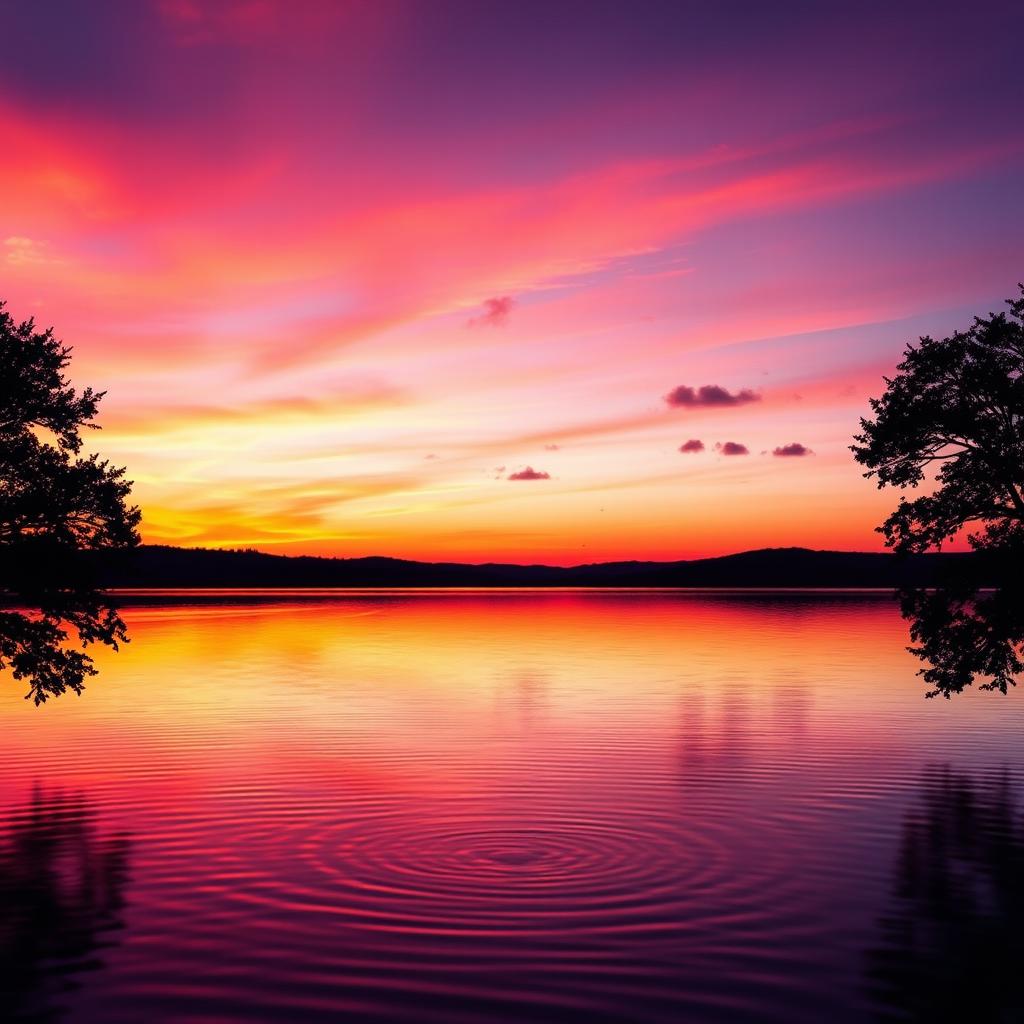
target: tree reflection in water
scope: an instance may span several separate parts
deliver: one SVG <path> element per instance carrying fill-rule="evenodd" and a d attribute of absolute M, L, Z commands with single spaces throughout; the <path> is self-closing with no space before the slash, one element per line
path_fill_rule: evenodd
<path fill-rule="evenodd" d="M 1024 949 L 1024 821 L 1012 783 L 1005 777 L 978 782 L 944 768 L 928 772 L 923 782 L 918 803 L 906 815 L 889 906 L 879 922 L 880 941 L 867 955 L 868 986 L 881 1020 L 941 1024 L 945 1022 L 1007 1022 L 1024 1020 L 1024 974 L 1020 970 Z"/>
<path fill-rule="evenodd" d="M 0 995 L 4 1019 L 22 1021 L 54 1021 L 62 1017 L 61 995 L 75 988 L 78 974 L 102 967 L 102 949 L 112 943 L 121 926 L 130 844 L 126 835 L 102 835 L 96 827 L 95 813 L 84 797 L 37 792 L 29 803 L 12 811 L 0 825 L 0 900 L 4 909 L 0 921 Z"/>
<path fill-rule="evenodd" d="M 919 673 L 931 688 L 925 695 L 951 697 L 977 682 L 980 689 L 1007 692 L 1024 668 L 1024 585 L 1017 571 L 1024 568 L 1024 563 L 1014 557 L 1005 562 L 999 587 L 982 590 L 969 580 L 951 580 L 933 590 L 904 588 L 899 594 L 902 613 L 908 621 L 913 645 L 908 649 L 926 664 Z"/>
<path fill-rule="evenodd" d="M 97 584 L 98 555 L 78 551 L 66 545 L 35 538 L 15 544 L 0 543 L 0 597 L 5 602 L 0 607 L 0 681 L 7 671 L 14 679 L 29 684 L 26 696 L 38 705 L 69 690 L 80 695 L 87 678 L 97 673 L 87 649 L 97 643 L 116 649 L 128 640 L 125 626 L 112 599 Z M 109 563 L 116 553 L 104 552 L 103 563 Z"/>

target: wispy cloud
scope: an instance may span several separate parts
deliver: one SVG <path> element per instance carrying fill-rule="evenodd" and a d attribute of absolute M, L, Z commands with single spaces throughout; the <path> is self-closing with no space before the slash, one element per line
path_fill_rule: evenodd
<path fill-rule="evenodd" d="M 48 243 L 22 236 L 9 236 L 3 240 L 3 247 L 6 251 L 5 257 L 7 264 L 15 266 L 30 265 L 59 265 L 62 261 L 52 256 L 50 252 Z"/>

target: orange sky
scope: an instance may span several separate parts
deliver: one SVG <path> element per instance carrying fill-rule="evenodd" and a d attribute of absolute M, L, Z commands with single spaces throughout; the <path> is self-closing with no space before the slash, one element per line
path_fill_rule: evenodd
<path fill-rule="evenodd" d="M 698 556 L 768 545 L 877 549 L 873 528 L 896 500 L 862 479 L 846 446 L 905 343 L 923 332 L 944 334 L 999 306 L 1024 272 L 1023 144 L 1007 130 L 1023 97 L 1009 4 L 919 18 L 878 7 L 761 16 L 754 4 L 696 17 L 681 4 L 587 8 L 545 5 L 307 3 L 170 1 L 68 9 L 44 26 L 29 5 L 9 17 L 9 60 L 0 74 L 0 130 L 11 158 L 0 164 L 0 293 L 16 318 L 32 315 L 75 346 L 74 381 L 107 389 L 96 445 L 134 478 L 146 541 L 302 553 L 557 562 Z M 675 388 L 720 388 L 675 406 L 665 399 Z M 814 454 L 773 455 L 793 443 Z"/>

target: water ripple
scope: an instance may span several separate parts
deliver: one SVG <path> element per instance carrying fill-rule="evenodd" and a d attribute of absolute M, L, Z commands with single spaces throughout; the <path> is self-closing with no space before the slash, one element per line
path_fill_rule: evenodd
<path fill-rule="evenodd" d="M 2 995 L 12 1020 L 95 1022 L 259 1021 L 618 1022 L 861 1022 L 880 1009 L 900 1017 L 903 976 L 865 965 L 867 951 L 897 948 L 899 936 L 879 928 L 890 908 L 902 848 L 918 850 L 936 815 L 933 765 L 956 762 L 966 793 L 985 793 L 979 828 L 1007 848 L 1017 837 L 994 792 L 973 780 L 998 769 L 1007 791 L 1020 787 L 1020 702 L 970 695 L 954 708 L 922 700 L 898 615 L 884 599 L 617 595 L 356 595 L 193 607 L 149 605 L 130 616 L 133 645 L 106 664 L 81 701 L 54 702 L 32 716 L 15 696 L 0 704 L 6 740 L 0 752 L 0 891 L 9 909 L 0 944 L 10 963 Z M 961 799 L 946 780 L 942 799 Z"/>

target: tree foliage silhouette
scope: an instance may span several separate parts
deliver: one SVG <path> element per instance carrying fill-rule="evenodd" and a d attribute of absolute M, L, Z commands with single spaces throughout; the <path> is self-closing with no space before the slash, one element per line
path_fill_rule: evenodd
<path fill-rule="evenodd" d="M 84 648 L 97 641 L 115 648 L 127 639 L 124 624 L 113 605 L 95 587 L 96 552 L 127 548 L 138 544 L 139 509 L 128 504 L 131 486 L 123 471 L 96 455 L 82 455 L 84 430 L 97 428 L 93 421 L 102 395 L 88 388 L 78 393 L 65 377 L 72 350 L 54 337 L 52 330 L 38 331 L 33 320 L 16 323 L 0 301 L 0 584 L 17 610 L 0 611 L 0 671 L 8 667 L 15 678 L 29 681 L 29 694 L 37 704 L 68 689 L 80 694 L 86 677 L 96 671 Z"/>
<path fill-rule="evenodd" d="M 870 401 L 874 419 L 863 418 L 851 450 L 879 487 L 915 488 L 930 483 L 929 492 L 911 500 L 902 496 L 896 509 L 879 528 L 889 546 L 900 552 L 921 552 L 940 545 L 965 529 L 972 529 L 971 542 L 976 548 L 997 547 L 1019 550 L 1024 544 L 1024 285 L 1021 298 L 1008 301 L 1009 312 L 976 319 L 970 329 L 937 341 L 927 336 L 908 346 L 895 378 L 887 378 L 884 396 Z"/>
<path fill-rule="evenodd" d="M 959 694 L 980 676 L 988 679 L 980 688 L 1005 692 L 1024 668 L 1024 592 L 1019 573 L 1024 557 L 1024 285 L 1019 299 L 1008 300 L 1009 312 L 976 319 L 970 329 L 939 341 L 926 337 L 908 347 L 882 398 L 870 400 L 874 419 L 864 418 L 851 451 L 880 487 L 927 488 L 927 492 L 913 499 L 901 497 L 898 506 L 879 528 L 889 546 L 899 553 L 920 552 L 939 546 L 966 530 L 975 553 L 974 571 L 980 568 L 991 591 L 979 590 L 977 577 L 947 580 L 933 590 L 906 588 L 899 595 L 913 643 L 909 650 L 927 664 L 919 673 L 931 687 L 926 696 Z"/>

